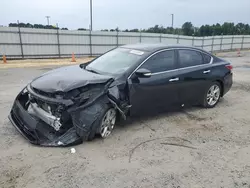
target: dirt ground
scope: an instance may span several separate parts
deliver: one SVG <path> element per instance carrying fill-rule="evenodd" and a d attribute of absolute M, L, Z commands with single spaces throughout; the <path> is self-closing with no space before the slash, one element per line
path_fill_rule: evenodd
<path fill-rule="evenodd" d="M 34 59 L 16 60 L 8 60 L 7 58 L 7 63 L 4 63 L 3 60 L 0 64 L 0 69 L 17 68 L 37 67 L 56 66 L 62 66 L 83 63 L 90 61 L 90 60 L 94 58 L 84 57 L 80 57 L 82 58 L 76 58 L 76 62 L 72 62 L 72 60 L 71 58 L 55 59 Z"/>
<path fill-rule="evenodd" d="M 177 112 L 170 112 L 151 117 L 140 119 L 133 119 L 116 127 L 111 137 L 105 140 L 97 139 L 91 142 L 86 142 L 75 147 L 76 153 L 71 155 L 70 148 L 50 148 L 38 147 L 30 144 L 16 131 L 7 118 L 14 99 L 18 92 L 33 78 L 53 68 L 47 65 L 28 68 L 8 68 L 0 69 L 0 187 L 34 188 L 93 187 L 101 188 L 106 187 L 114 188 L 121 187 L 127 188 L 131 187 L 180 188 L 250 188 L 250 77 L 250 52 L 243 52 L 242 57 L 236 57 L 236 52 L 220 54 L 234 64 L 234 84 L 231 90 L 214 109 L 192 108 Z"/>

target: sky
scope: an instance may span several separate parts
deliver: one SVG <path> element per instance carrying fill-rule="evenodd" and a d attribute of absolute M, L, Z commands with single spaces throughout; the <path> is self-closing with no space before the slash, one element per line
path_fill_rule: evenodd
<path fill-rule="evenodd" d="M 194 26 L 198 27 L 204 24 L 212 24 L 228 22 L 233 22 L 237 23 L 241 22 L 250 24 L 250 0 L 167 0 L 93 0 L 93 30 L 118 28 L 123 30 L 136 28 L 141 29 L 152 27 L 157 24 L 166 27 L 171 25 L 171 14 L 174 14 L 174 27 L 181 27 L 184 22 L 188 21 L 192 22 Z M 70 29 L 85 28 L 89 28 L 90 20 L 90 9 L 89 0 L 1 0 L 0 25 L 6 26 L 10 23 L 14 23 L 18 20 L 21 22 L 34 24 L 37 23 L 46 25 L 47 21 L 45 16 L 51 16 L 50 21 L 51 25 L 56 25 L 57 22 L 60 28 L 65 27 Z"/>

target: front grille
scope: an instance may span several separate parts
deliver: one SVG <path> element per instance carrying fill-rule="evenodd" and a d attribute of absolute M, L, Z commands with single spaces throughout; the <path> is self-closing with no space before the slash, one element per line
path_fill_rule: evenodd
<path fill-rule="evenodd" d="M 40 98 L 32 98 L 32 100 L 36 103 L 37 103 L 38 106 L 48 113 L 56 114 L 55 113 L 56 109 L 57 111 L 58 105 L 46 102 L 43 102 L 45 101 L 38 99 Z M 32 90 L 36 93 L 43 96 L 51 98 L 54 98 L 54 94 L 42 91 L 38 89 L 32 87 Z"/>
<path fill-rule="evenodd" d="M 36 98 L 35 100 L 34 98 L 34 102 L 42 109 L 48 113 L 49 113 L 53 115 L 55 115 L 58 110 L 56 109 L 58 109 L 58 105 L 45 102 Z"/>
<path fill-rule="evenodd" d="M 51 109 L 50 105 L 47 104 L 47 103 L 40 101 L 38 103 L 41 108 L 48 113 L 51 113 Z M 37 99 L 37 101 L 38 101 L 38 100 Z"/>

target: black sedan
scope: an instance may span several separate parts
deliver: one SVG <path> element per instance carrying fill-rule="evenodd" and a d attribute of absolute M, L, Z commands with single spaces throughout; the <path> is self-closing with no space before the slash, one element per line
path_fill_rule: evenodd
<path fill-rule="evenodd" d="M 218 103 L 219 99 L 227 93 L 232 85 L 232 67 L 230 63 L 215 56 L 203 50 L 191 47 L 179 46 L 169 46 L 162 44 L 137 44 L 123 46 L 110 51 L 99 57 L 85 64 L 64 67 L 50 71 L 35 79 L 24 88 L 18 95 L 13 105 L 9 118 L 13 124 L 31 143 L 46 146 L 66 146 L 80 143 L 84 140 L 91 140 L 98 134 L 103 138 L 108 137 L 111 133 L 118 117 L 125 118 L 137 114 L 141 114 L 160 109 L 171 108 L 175 106 L 179 106 L 199 104 L 207 108 L 212 108 Z"/>

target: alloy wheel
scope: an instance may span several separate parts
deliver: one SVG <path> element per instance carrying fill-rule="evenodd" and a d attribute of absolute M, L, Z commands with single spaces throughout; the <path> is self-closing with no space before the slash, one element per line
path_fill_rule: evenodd
<path fill-rule="evenodd" d="M 217 85 L 212 85 L 209 89 L 207 93 L 207 101 L 208 105 L 213 106 L 217 103 L 220 97 L 220 87 Z"/>
<path fill-rule="evenodd" d="M 108 110 L 103 117 L 102 122 L 101 120 L 100 133 L 101 137 L 104 138 L 108 137 L 111 133 L 114 128 L 114 127 L 116 120 L 116 110 L 112 108 Z"/>

